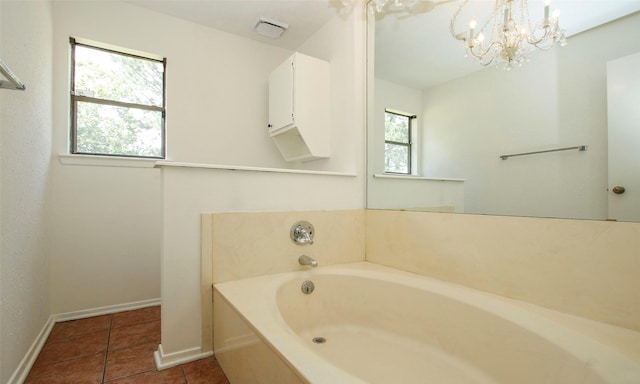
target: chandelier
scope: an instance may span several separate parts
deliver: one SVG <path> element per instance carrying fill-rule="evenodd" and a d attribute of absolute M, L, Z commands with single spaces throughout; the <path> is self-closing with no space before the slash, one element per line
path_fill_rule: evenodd
<path fill-rule="evenodd" d="M 468 32 L 456 33 L 455 26 L 457 18 L 469 0 L 464 0 L 454 15 L 450 23 L 450 32 L 456 38 L 464 41 L 467 54 L 483 66 L 487 66 L 493 63 L 507 70 L 511 69 L 515 65 L 520 66 L 530 58 L 530 52 L 536 49 L 549 49 L 557 44 L 566 45 L 565 31 L 560 28 L 558 22 L 560 12 L 556 9 L 550 14 L 550 0 L 544 0 L 544 19 L 534 25 L 529 18 L 528 0 L 496 0 L 491 17 L 479 28 L 475 17 L 471 19 Z"/>
<path fill-rule="evenodd" d="M 383 16 L 387 14 L 400 13 L 405 13 L 409 15 L 415 15 L 432 11 L 436 6 L 455 1 L 457 0 L 442 0 L 438 1 L 434 0 L 366 0 L 362 1 L 368 6 L 372 6 L 369 9 L 373 12 Z M 344 8 L 351 8 L 355 0 L 341 0 L 342 6 Z"/>
<path fill-rule="evenodd" d="M 395 9 L 410 8 L 420 0 L 407 0 L 372 0 L 372 2 L 375 7 L 376 12 L 380 13 L 384 12 L 387 5 L 391 4 Z"/>

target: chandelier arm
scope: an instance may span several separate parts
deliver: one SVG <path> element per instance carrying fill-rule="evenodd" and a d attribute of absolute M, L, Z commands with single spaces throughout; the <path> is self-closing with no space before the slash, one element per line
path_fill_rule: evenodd
<path fill-rule="evenodd" d="M 450 32 L 453 37 L 457 39 L 459 38 L 457 33 L 455 31 L 455 24 L 457 20 L 457 18 L 466 4 L 467 4 L 469 0 L 464 0 L 456 11 L 450 22 Z"/>
<path fill-rule="evenodd" d="M 477 45 L 472 45 L 468 46 L 468 50 L 470 54 L 474 57 L 478 59 L 484 59 L 487 55 L 493 48 L 497 46 L 503 48 L 504 44 L 498 41 L 494 41 L 490 43 L 484 51 L 480 45 L 479 51 L 481 51 L 477 53 L 472 49 L 479 46 Z M 493 61 L 495 56 L 496 55 L 492 55 L 491 61 Z"/>
<path fill-rule="evenodd" d="M 543 41 L 547 39 L 549 35 L 551 29 L 549 25 L 546 25 L 543 27 L 544 33 L 540 38 L 536 39 L 535 40 L 535 36 L 534 32 L 536 31 L 533 31 L 529 34 L 527 34 L 526 39 L 529 44 L 536 45 Z"/>
<path fill-rule="evenodd" d="M 494 62 L 495 58 L 496 57 L 491 57 L 491 59 L 487 62 L 479 61 L 478 63 L 484 67 L 486 67 L 490 65 Z"/>

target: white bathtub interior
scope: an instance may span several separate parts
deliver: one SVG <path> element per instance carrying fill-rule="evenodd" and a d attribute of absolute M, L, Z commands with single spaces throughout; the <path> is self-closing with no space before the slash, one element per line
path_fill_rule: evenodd
<path fill-rule="evenodd" d="M 603 383 L 636 384 L 640 382 L 640 337 L 637 332 L 549 310 L 514 300 L 367 262 L 361 262 L 257 277 L 216 284 L 214 302 L 214 352 L 232 383 L 267 382 L 292 383 L 302 382 L 323 383 L 396 383 L 435 382 L 452 384 L 461 383 L 526 383 L 598 384 Z M 261 381 L 240 376 L 244 372 L 270 372 L 272 381 Z M 316 289 L 310 296 L 301 293 L 300 284 L 308 278 L 315 283 Z M 319 336 L 326 338 L 326 343 L 316 344 L 311 340 Z"/>

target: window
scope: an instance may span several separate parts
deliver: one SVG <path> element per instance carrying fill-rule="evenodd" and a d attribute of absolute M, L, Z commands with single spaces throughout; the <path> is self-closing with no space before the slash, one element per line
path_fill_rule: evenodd
<path fill-rule="evenodd" d="M 71 153 L 82 154 L 150 158 L 165 158 L 165 59 L 88 41 L 71 38 Z"/>
<path fill-rule="evenodd" d="M 412 144 L 411 135 L 411 122 L 417 116 L 388 111 L 385 111 L 385 173 L 411 174 Z"/>

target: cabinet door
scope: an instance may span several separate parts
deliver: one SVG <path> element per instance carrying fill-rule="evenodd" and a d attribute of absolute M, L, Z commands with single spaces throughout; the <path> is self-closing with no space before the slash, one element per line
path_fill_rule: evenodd
<path fill-rule="evenodd" d="M 294 121 L 293 91 L 294 83 L 293 58 L 293 57 L 285 61 L 272 72 L 269 77 L 269 118 L 270 130 L 274 131 L 292 125 Z"/>

